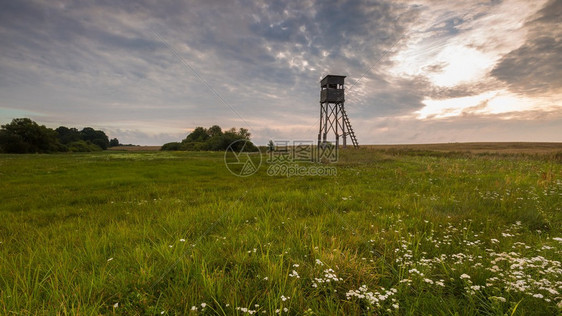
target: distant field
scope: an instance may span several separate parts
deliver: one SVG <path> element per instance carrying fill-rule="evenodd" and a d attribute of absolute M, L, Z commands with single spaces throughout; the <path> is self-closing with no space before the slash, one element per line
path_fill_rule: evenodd
<path fill-rule="evenodd" d="M 562 143 L 542 142 L 479 142 L 475 143 L 449 143 L 427 144 L 384 145 L 370 145 L 360 146 L 366 148 L 383 150 L 394 149 L 426 150 L 437 151 L 453 151 L 477 153 L 503 153 L 512 154 L 516 153 L 537 154 L 562 152 Z"/>
<path fill-rule="evenodd" d="M 516 153 L 537 154 L 553 153 L 562 152 L 562 143 L 542 142 L 479 142 L 477 143 L 448 143 L 426 144 L 381 145 L 361 145 L 361 148 L 365 148 L 379 150 L 425 150 L 446 152 L 455 151 L 460 152 L 483 153 L 503 153 L 512 154 Z M 159 151 L 161 146 L 119 146 L 108 148 L 112 151 Z"/>
<path fill-rule="evenodd" d="M 107 149 L 110 151 L 156 151 L 160 150 L 161 146 L 115 146 L 117 147 L 111 147 Z"/>
<path fill-rule="evenodd" d="M 283 177 L 266 175 L 266 165 L 247 178 L 235 177 L 224 168 L 223 153 L 197 152 L 123 151 L 46 155 L 0 155 L 0 315 L 106 314 L 279 315 L 378 315 L 382 314 L 443 315 L 561 315 L 562 307 L 562 164 L 559 158 L 560 144 L 521 144 L 454 144 L 363 147 L 358 150 L 342 150 L 335 176 Z M 502 153 L 480 155 L 481 151 Z"/>

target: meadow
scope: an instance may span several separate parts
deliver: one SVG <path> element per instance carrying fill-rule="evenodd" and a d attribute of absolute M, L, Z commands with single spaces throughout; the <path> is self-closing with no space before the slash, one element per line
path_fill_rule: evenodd
<path fill-rule="evenodd" d="M 0 315 L 88 315 L 109 314 L 142 315 L 384 315 L 529 315 L 562 315 L 562 155 L 554 153 L 474 153 L 414 149 L 364 148 L 341 151 L 335 176 L 286 177 L 267 175 L 264 167 L 250 177 L 236 177 L 226 170 L 221 152 L 107 152 L 41 155 L 0 155 Z"/>

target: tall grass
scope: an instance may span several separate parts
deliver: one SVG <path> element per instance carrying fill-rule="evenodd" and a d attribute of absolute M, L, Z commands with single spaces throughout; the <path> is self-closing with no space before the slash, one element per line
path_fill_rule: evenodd
<path fill-rule="evenodd" d="M 560 314 L 562 306 L 562 226 L 562 165 L 553 157 L 517 156 L 375 150 L 343 151 L 335 177 L 269 177 L 263 168 L 250 178 L 233 177 L 224 167 L 222 153 L 141 152 L 0 156 L 0 314 L 184 314 L 221 315 L 244 314 L 465 314 Z"/>

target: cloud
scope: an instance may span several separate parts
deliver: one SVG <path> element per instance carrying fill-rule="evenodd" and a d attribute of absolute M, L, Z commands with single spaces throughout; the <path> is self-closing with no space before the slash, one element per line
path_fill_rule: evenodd
<path fill-rule="evenodd" d="M 511 90 L 518 93 L 531 94 L 540 94 L 560 92 L 562 88 L 562 77 L 560 73 L 562 69 L 562 28 L 559 21 L 562 14 L 562 1 L 551 0 L 545 7 L 535 14 L 532 20 L 525 24 L 530 30 L 526 42 L 520 47 L 506 54 L 492 71 L 492 75 L 508 84 Z"/>
<path fill-rule="evenodd" d="M 194 126 L 248 127 L 259 144 L 273 138 L 316 138 L 318 120 L 319 80 L 326 74 L 347 74 L 346 107 L 360 141 L 367 143 L 380 140 L 371 130 L 385 129 L 390 141 L 423 140 L 430 133 L 426 125 L 450 135 L 449 127 L 417 119 L 417 112 L 425 108 L 428 100 L 445 101 L 509 89 L 515 94 L 558 91 L 561 79 L 553 77 L 560 68 L 559 34 L 547 28 L 556 26 L 556 5 L 516 0 L 499 2 L 390 1 L 277 1 L 273 2 L 233 1 L 99 1 L 95 3 L 58 1 L 46 2 L 21 0 L 0 3 L 0 107 L 18 110 L 47 125 L 90 126 L 107 130 L 126 143 L 153 144 L 179 140 Z M 463 108 L 458 115 L 492 115 L 493 100 L 489 100 L 484 111 L 478 107 L 480 100 Z M 548 112 L 557 94 L 528 97 L 535 111 L 542 104 Z M 381 121 L 399 123 L 379 127 Z M 516 119 L 530 119 L 520 113 Z M 404 129 L 407 121 L 413 127 Z M 545 69 L 549 62 L 554 68 Z"/>
<path fill-rule="evenodd" d="M 408 117 L 383 117 L 367 121 L 356 119 L 354 123 L 363 133 L 358 135 L 359 143 L 365 138 L 372 139 L 372 144 L 389 144 L 467 142 L 479 141 L 490 142 L 513 141 L 532 141 L 560 142 L 559 133 L 562 122 L 562 110 L 545 111 L 535 110 L 525 112 L 525 119 L 520 118 L 521 113 L 508 113 L 485 115 L 487 116 L 468 114 L 437 120 L 419 120 Z M 511 119 L 514 115 L 519 119 Z"/>

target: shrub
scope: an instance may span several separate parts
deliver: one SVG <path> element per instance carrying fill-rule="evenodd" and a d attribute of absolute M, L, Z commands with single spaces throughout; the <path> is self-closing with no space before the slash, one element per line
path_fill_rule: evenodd
<path fill-rule="evenodd" d="M 182 149 L 182 144 L 178 142 L 170 142 L 163 145 L 162 146 L 160 150 L 163 151 L 177 151 Z"/>
<path fill-rule="evenodd" d="M 100 151 L 103 149 L 102 148 L 88 141 L 79 140 L 79 141 L 72 142 L 67 145 L 69 151 L 72 152 L 87 152 Z"/>

